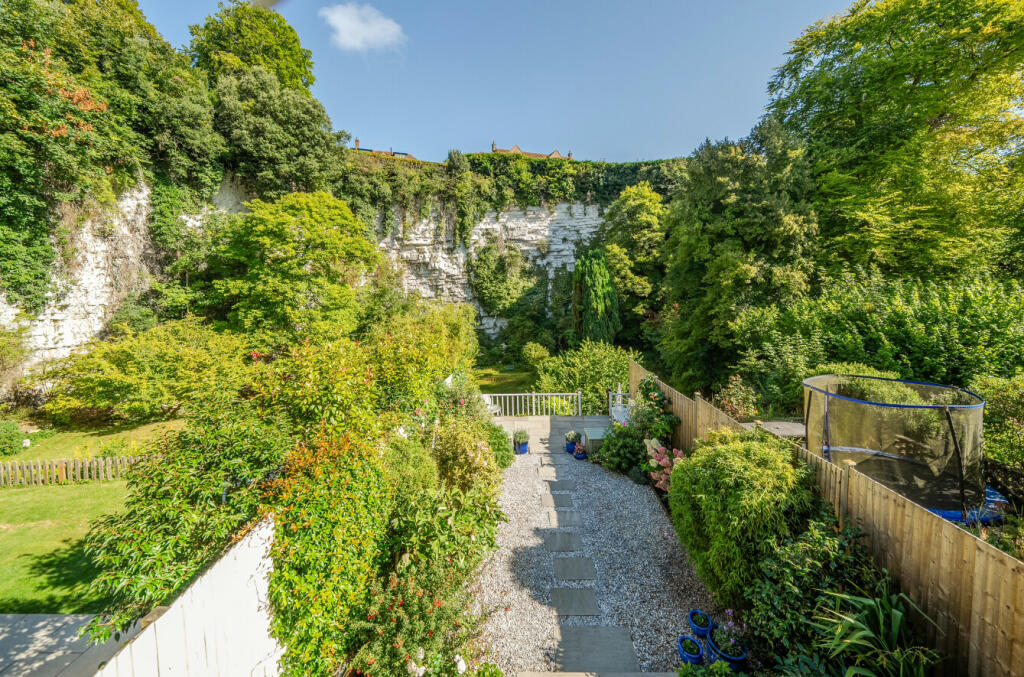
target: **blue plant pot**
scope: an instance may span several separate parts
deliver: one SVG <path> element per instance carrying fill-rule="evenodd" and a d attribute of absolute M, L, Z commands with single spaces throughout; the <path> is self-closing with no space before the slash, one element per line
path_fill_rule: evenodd
<path fill-rule="evenodd" d="M 748 655 L 748 651 L 745 647 L 740 655 L 731 655 L 718 648 L 709 632 L 708 639 L 708 651 L 710 662 L 713 663 L 720 660 L 727 663 L 732 672 L 741 672 L 745 661 Z"/>
<path fill-rule="evenodd" d="M 677 647 L 680 658 L 685 664 L 700 665 L 703 661 L 703 649 L 700 642 L 697 638 L 690 636 L 680 636 L 678 640 Z M 688 653 L 684 648 L 684 641 L 688 639 L 693 641 L 697 648 L 697 652 L 694 654 Z"/>
<path fill-rule="evenodd" d="M 688 623 L 693 635 L 699 638 L 706 638 L 708 635 L 712 625 L 710 616 L 701 610 L 697 609 L 692 609 L 688 615 Z M 694 618 L 697 615 L 702 615 L 706 618 L 708 622 L 707 626 L 703 627 L 696 624 Z"/>
<path fill-rule="evenodd" d="M 576 442 L 565 442 L 565 449 L 567 454 L 573 454 L 576 446 Z"/>
<path fill-rule="evenodd" d="M 522 443 L 518 443 L 514 445 L 516 454 L 527 454 L 529 450 L 528 448 L 529 442 L 524 442 Z"/>
<path fill-rule="evenodd" d="M 578 460 L 586 460 L 587 458 L 587 453 L 585 452 L 575 452 L 574 450 L 573 454 L 574 458 Z"/>

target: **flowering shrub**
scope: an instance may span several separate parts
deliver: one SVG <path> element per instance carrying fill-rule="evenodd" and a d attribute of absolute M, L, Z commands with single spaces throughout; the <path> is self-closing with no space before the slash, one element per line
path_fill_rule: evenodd
<path fill-rule="evenodd" d="M 495 488 L 500 482 L 501 477 L 497 463 L 486 439 L 486 434 L 476 422 L 465 419 L 452 419 L 439 426 L 436 432 L 436 441 L 433 451 L 442 480 L 447 486 L 464 490 L 468 490 L 476 486 Z"/>
<path fill-rule="evenodd" d="M 727 414 L 738 421 L 748 421 L 758 415 L 757 400 L 757 395 L 751 387 L 745 384 L 739 374 L 734 374 L 729 377 L 727 384 L 713 397 L 713 404 Z"/>
<path fill-rule="evenodd" d="M 643 468 L 648 473 L 656 488 L 667 493 L 669 491 L 672 471 L 677 463 L 684 458 L 683 452 L 674 448 L 669 450 L 656 440 L 645 440 L 645 444 L 648 454 L 648 462 Z"/>
<path fill-rule="evenodd" d="M 746 624 L 736 618 L 733 609 L 726 609 L 725 613 L 727 617 L 725 622 L 714 627 L 710 633 L 716 647 L 729 656 L 740 656 L 746 651 L 746 640 L 747 628 Z"/>

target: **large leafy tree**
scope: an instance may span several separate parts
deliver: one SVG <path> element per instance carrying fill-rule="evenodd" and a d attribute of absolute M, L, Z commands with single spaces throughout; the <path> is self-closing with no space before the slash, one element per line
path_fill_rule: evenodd
<path fill-rule="evenodd" d="M 814 188 L 807 156 L 775 119 L 766 118 L 743 141 L 704 142 L 689 160 L 687 181 L 666 216 L 670 235 L 666 281 L 668 310 L 660 350 L 674 380 L 686 388 L 704 388 L 721 380 L 737 357 L 737 348 L 731 323 L 744 308 L 786 302 L 802 295 L 808 290 L 817 221 L 810 202 Z"/>
<path fill-rule="evenodd" d="M 664 274 L 663 253 L 666 235 L 663 220 L 666 209 L 661 196 L 645 181 L 624 189 L 617 200 L 611 204 L 605 214 L 600 233 L 623 317 L 623 330 L 619 338 L 635 344 L 640 337 L 642 323 L 652 315 L 659 304 L 662 280 Z"/>
<path fill-rule="evenodd" d="M 359 282 L 376 267 L 379 256 L 376 246 L 364 237 L 364 228 L 345 203 L 324 192 L 311 193 L 291 193 L 272 203 L 256 200 L 248 203 L 249 213 L 225 220 L 208 261 L 208 280 L 203 298 L 210 313 L 224 317 L 232 328 L 252 334 L 260 341 L 271 347 L 299 339 L 319 340 L 349 333 L 356 328 L 359 317 L 356 289 Z"/>
<path fill-rule="evenodd" d="M 314 81 L 311 52 L 301 46 L 298 34 L 278 13 L 241 0 L 233 0 L 229 5 L 219 4 L 217 13 L 208 17 L 203 25 L 191 25 L 192 41 L 189 49 L 195 65 L 218 77 L 225 75 L 239 75 L 256 66 L 266 68 L 276 75 L 282 86 L 309 94 L 308 90 Z"/>
<path fill-rule="evenodd" d="M 892 272 L 928 274 L 957 272 L 972 265 L 989 263 L 1001 256 L 1006 235 L 1021 228 L 1024 211 L 1024 119 L 1021 106 L 1024 95 L 1024 5 L 1017 0 L 963 0 L 955 2 L 920 0 L 859 0 L 844 14 L 814 23 L 794 42 L 788 59 L 772 79 L 773 108 L 788 128 L 807 139 L 821 190 L 815 202 L 828 243 L 827 253 L 860 264 L 875 263 Z"/>
<path fill-rule="evenodd" d="M 239 76 L 226 76 L 220 79 L 216 92 L 219 101 L 214 122 L 227 141 L 226 165 L 260 196 L 272 199 L 288 192 L 321 190 L 328 187 L 338 172 L 341 146 L 347 137 L 346 133 L 332 131 L 330 119 L 319 101 L 280 84 L 273 72 L 257 67 Z"/>
<path fill-rule="evenodd" d="M 573 328 L 576 340 L 590 339 L 611 344 L 621 327 L 618 299 L 604 251 L 599 248 L 584 253 L 576 263 L 573 284 L 572 307 Z"/>

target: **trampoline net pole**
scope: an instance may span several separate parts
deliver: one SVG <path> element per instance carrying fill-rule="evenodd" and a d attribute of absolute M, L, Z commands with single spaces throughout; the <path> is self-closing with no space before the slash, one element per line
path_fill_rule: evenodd
<path fill-rule="evenodd" d="M 962 518 L 965 524 L 967 523 L 967 514 L 965 494 L 965 482 L 962 450 L 955 429 L 949 407 L 947 404 L 944 408 L 945 414 L 951 437 L 957 457 L 958 462 L 959 494 Z"/>

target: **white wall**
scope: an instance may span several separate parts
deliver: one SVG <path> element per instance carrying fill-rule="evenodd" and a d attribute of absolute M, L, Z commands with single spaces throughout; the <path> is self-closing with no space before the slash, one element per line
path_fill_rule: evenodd
<path fill-rule="evenodd" d="M 487 243 L 490 238 L 498 237 L 520 250 L 531 260 L 547 270 L 550 275 L 560 268 L 574 269 L 576 246 L 592 237 L 602 222 L 597 206 L 578 203 L 560 203 L 549 209 L 545 207 L 513 208 L 499 215 L 491 210 L 472 230 L 470 249 L 474 249 Z M 472 302 L 473 297 L 468 281 L 466 263 L 469 252 L 464 246 L 455 247 L 452 233 L 446 232 L 435 219 L 418 219 L 408 224 L 397 223 L 393 233 L 381 241 L 380 246 L 392 260 L 400 265 L 405 290 L 419 292 L 422 296 L 454 302 Z M 493 335 L 504 322 L 497 318 L 482 317 L 482 326 Z"/>
<path fill-rule="evenodd" d="M 121 195 L 114 206 L 90 216 L 69 236 L 72 253 L 66 267 L 53 271 L 57 286 L 38 315 L 24 322 L 27 326 L 26 347 L 28 355 L 22 366 L 27 367 L 46 360 L 63 358 L 99 334 L 126 294 L 135 289 L 147 272 L 146 259 L 151 250 L 148 223 L 151 208 L 149 187 L 141 181 L 137 186 Z M 18 322 L 18 309 L 8 303 L 0 292 L 0 327 L 9 327 Z"/>
<path fill-rule="evenodd" d="M 95 677 L 164 677 L 172 675 L 194 677 L 275 676 L 279 674 L 278 663 L 284 649 L 269 634 L 268 577 L 273 565 L 269 552 L 273 534 L 273 523 L 267 519 L 253 529 L 173 602 L 168 610 L 127 644 L 97 673 Z"/>

